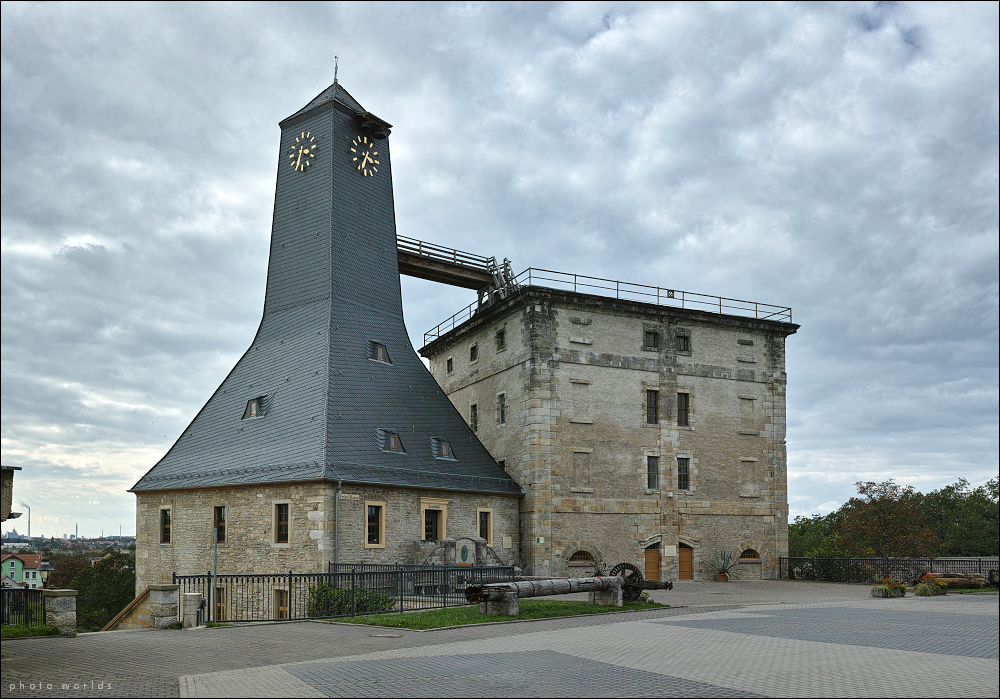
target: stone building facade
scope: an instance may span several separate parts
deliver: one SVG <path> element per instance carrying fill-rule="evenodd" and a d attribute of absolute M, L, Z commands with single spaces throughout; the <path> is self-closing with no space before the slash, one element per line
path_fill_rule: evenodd
<path fill-rule="evenodd" d="M 427 344 L 420 352 L 429 359 L 432 374 L 496 459 L 526 492 L 520 508 L 521 561 L 530 575 L 574 576 L 593 571 L 592 562 L 636 564 L 653 580 L 707 579 L 713 574 L 709 566 L 719 552 L 737 552 L 742 577 L 777 577 L 778 556 L 787 556 L 787 480 L 785 434 L 785 338 L 799 327 L 789 322 L 672 307 L 535 286 L 522 286 L 518 292 L 473 314 L 470 319 Z"/>

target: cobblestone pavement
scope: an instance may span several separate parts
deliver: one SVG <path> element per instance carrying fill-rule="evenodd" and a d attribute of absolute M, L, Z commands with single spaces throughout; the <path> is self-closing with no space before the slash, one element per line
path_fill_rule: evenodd
<path fill-rule="evenodd" d="M 2 696 L 359 696 L 706 696 L 999 696 L 998 596 L 958 596 L 872 600 L 865 586 L 760 581 L 725 585 L 688 583 L 654 596 L 682 607 L 631 614 L 556 619 L 419 632 L 342 624 L 294 623 L 180 631 L 143 631 L 85 634 L 75 639 L 43 638 L 3 642 Z"/>

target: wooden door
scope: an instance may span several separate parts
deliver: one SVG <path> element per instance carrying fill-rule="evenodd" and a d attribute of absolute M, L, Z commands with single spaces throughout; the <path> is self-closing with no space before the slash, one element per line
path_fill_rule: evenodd
<path fill-rule="evenodd" d="M 660 580 L 660 551 L 658 545 L 654 545 L 645 549 L 645 579 L 650 580 Z"/>
<path fill-rule="evenodd" d="M 678 561 L 679 565 L 678 580 L 693 580 L 693 548 L 684 544 L 679 544 L 678 555 L 679 553 Z"/>

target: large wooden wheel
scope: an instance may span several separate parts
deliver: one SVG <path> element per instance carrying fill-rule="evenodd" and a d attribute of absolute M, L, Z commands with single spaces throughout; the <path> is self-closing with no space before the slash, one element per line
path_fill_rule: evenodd
<path fill-rule="evenodd" d="M 635 601 L 639 599 L 644 589 L 644 578 L 639 568 L 629 563 L 620 563 L 612 568 L 609 574 L 611 576 L 619 576 L 623 578 L 624 582 L 622 590 L 623 600 L 629 602 Z"/>

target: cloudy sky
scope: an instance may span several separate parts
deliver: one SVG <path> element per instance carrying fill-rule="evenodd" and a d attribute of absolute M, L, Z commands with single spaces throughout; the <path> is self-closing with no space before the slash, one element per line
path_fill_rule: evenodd
<path fill-rule="evenodd" d="M 2 460 L 24 468 L 15 478 L 15 498 L 32 506 L 32 534 L 134 533 L 134 497 L 125 491 L 159 459 L 249 345 L 262 313 L 280 121 L 329 85 L 339 55 L 341 83 L 368 109 L 390 122 L 399 234 L 534 266 L 791 306 L 801 329 L 787 344 L 789 495 L 793 515 L 829 511 L 853 495 L 855 480 L 893 478 L 926 491 L 966 477 L 975 486 L 998 474 L 998 4 L 630 4 L 80 4 L 2 4 Z M 472 300 L 473 293 L 403 277 L 405 316 L 416 347 L 426 330 Z"/>

